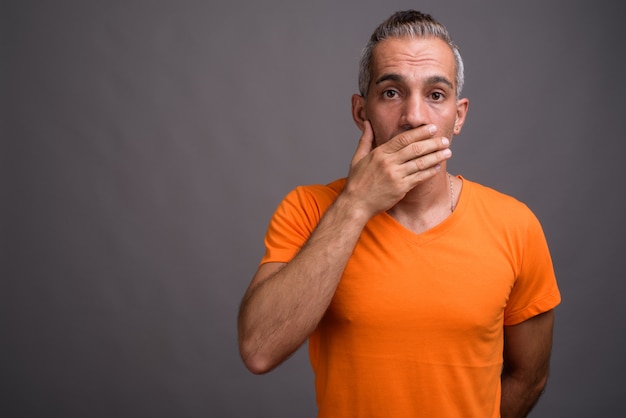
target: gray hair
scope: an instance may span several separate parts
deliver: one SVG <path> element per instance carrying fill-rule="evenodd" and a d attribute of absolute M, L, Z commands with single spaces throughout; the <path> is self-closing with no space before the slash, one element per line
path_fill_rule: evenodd
<path fill-rule="evenodd" d="M 456 92 L 457 100 L 460 96 L 464 82 L 464 65 L 458 47 L 452 40 L 446 28 L 441 24 L 429 15 L 413 10 L 396 12 L 376 28 L 361 55 L 359 71 L 359 91 L 361 95 L 366 98 L 369 92 L 369 86 L 371 81 L 371 77 L 373 60 L 373 51 L 377 44 L 383 40 L 388 38 L 409 37 L 407 38 L 430 37 L 435 37 L 441 39 L 449 45 L 454 55 L 456 66 Z"/>

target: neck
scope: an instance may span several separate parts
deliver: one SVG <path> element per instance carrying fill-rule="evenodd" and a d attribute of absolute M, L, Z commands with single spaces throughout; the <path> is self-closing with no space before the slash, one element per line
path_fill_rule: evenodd
<path fill-rule="evenodd" d="M 454 202 L 455 196 L 458 196 L 452 177 L 448 175 L 446 171 L 442 170 L 439 174 L 427 181 L 417 186 L 413 189 L 400 201 L 393 207 L 388 212 L 391 216 L 408 229 L 416 233 L 420 233 L 432 228 L 447 218 L 451 213 L 456 202 Z"/>

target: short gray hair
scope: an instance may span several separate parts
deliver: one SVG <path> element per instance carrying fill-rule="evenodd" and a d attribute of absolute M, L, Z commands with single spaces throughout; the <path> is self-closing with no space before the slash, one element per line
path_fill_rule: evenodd
<path fill-rule="evenodd" d="M 366 98 L 369 92 L 369 87 L 371 80 L 373 53 L 374 47 L 384 39 L 404 37 L 412 38 L 425 37 L 435 37 L 441 39 L 449 45 L 454 55 L 456 66 L 456 92 L 457 100 L 460 96 L 464 82 L 464 65 L 458 47 L 452 40 L 447 30 L 444 26 L 429 15 L 413 10 L 397 12 L 380 24 L 372 34 L 368 43 L 362 53 L 360 61 L 359 74 L 359 91 L 361 95 Z"/>

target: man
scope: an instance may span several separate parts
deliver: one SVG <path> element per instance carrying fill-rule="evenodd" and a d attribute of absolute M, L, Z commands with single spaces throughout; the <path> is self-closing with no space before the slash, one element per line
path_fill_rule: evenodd
<path fill-rule="evenodd" d="M 451 139 L 461 131 L 468 109 L 468 100 L 460 97 L 464 68 L 457 48 L 442 25 L 421 12 L 409 11 L 394 14 L 376 29 L 362 56 L 359 81 L 360 94 L 352 97 L 352 117 L 362 132 L 347 178 L 325 185 L 300 187 L 291 192 L 276 210 L 266 236 L 266 253 L 242 301 L 239 318 L 239 343 L 243 361 L 253 373 L 264 373 L 276 367 L 308 339 L 310 359 L 314 371 L 319 417 L 525 417 L 541 394 L 547 378 L 552 337 L 553 308 L 561 301 L 546 242 L 538 221 L 526 206 L 510 197 L 446 172 Z"/>

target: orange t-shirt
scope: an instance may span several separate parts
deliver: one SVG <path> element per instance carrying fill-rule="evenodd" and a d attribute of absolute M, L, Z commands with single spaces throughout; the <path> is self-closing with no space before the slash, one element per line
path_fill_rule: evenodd
<path fill-rule="evenodd" d="M 500 378 L 503 359 L 503 326 L 516 324 L 555 307 L 560 298 L 546 241 L 538 220 L 526 206 L 515 199 L 463 178 L 463 187 L 455 212 L 437 226 L 421 234 L 412 233 L 384 212 L 371 219 L 364 229 L 345 270 L 328 310 L 309 340 L 309 356 L 314 373 L 319 417 L 345 418 L 366 417 L 467 417 L 487 418 L 500 416 Z M 345 179 L 326 185 L 298 187 L 287 196 L 275 212 L 266 235 L 266 253 L 262 262 L 289 262 L 297 253 L 344 185 Z"/>

